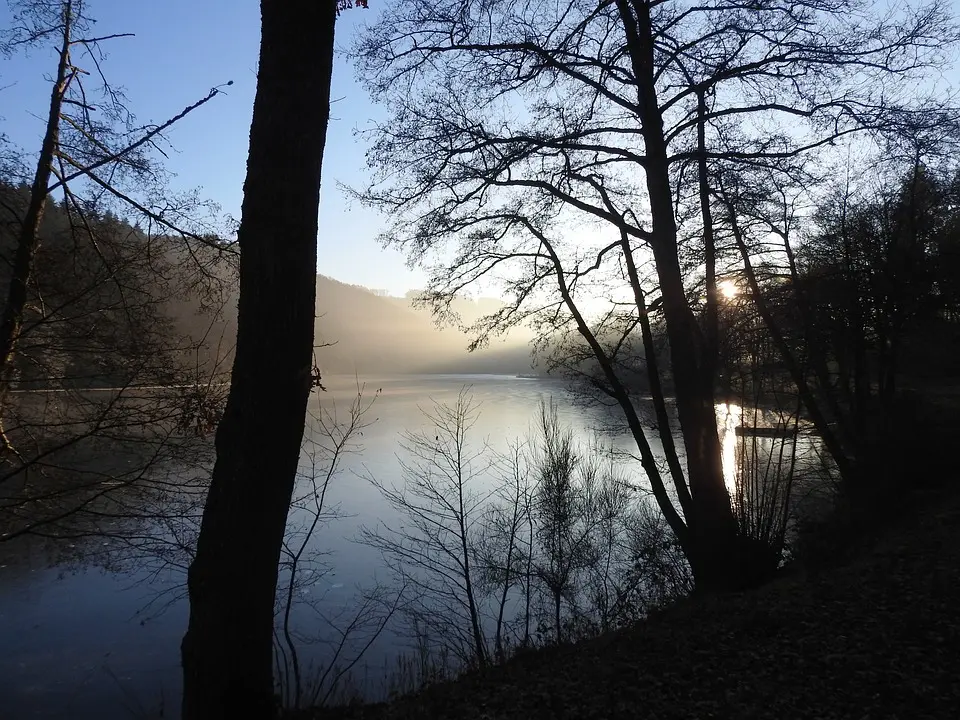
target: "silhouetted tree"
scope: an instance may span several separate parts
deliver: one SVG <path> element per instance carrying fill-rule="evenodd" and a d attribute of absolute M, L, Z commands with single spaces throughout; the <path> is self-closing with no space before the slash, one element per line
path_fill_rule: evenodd
<path fill-rule="evenodd" d="M 540 405 L 539 435 L 532 466 L 537 476 L 531 512 L 535 518 L 537 542 L 532 569 L 534 575 L 544 587 L 549 600 L 555 643 L 564 641 L 563 602 L 575 602 L 580 576 L 592 564 L 594 523 L 592 501 L 599 484 L 597 469 L 591 458 L 585 458 L 579 453 L 570 428 L 561 426 L 555 403 Z"/>
<path fill-rule="evenodd" d="M 194 262 L 167 251 L 166 238 L 153 238 L 116 218 L 87 207 L 81 223 L 69 204 L 49 201 L 44 215 L 13 364 L 15 382 L 6 404 L 6 429 L 14 449 L 0 464 L 0 541 L 8 541 L 28 533 L 64 537 L 96 533 L 98 526 L 107 536 L 123 535 L 138 516 L 151 526 L 161 511 L 160 499 L 181 490 L 188 496 L 193 486 L 186 477 L 209 458 L 209 444 L 202 437 L 214 430 L 221 387 L 216 362 L 196 364 L 204 338 L 193 336 L 180 320 L 197 312 L 195 302 L 207 283 L 191 271 Z M 9 258 L 14 249 L 29 189 L 0 186 L 0 257 Z M 144 536 L 153 533 L 139 522 L 133 535 Z M 196 324 L 204 325 L 209 318 L 199 317 Z"/>
<path fill-rule="evenodd" d="M 640 0 L 571 1 L 549 6 L 519 2 L 414 1 L 392 6 L 356 46 L 362 80 L 393 112 L 389 122 L 377 126 L 368 162 L 379 175 L 363 198 L 397 217 L 386 239 L 406 247 L 415 261 L 437 259 L 428 296 L 441 314 L 462 288 L 492 279 L 500 280 L 513 303 L 474 326 L 479 342 L 533 318 L 545 332 L 569 329 L 581 335 L 602 371 L 602 388 L 622 411 L 659 504 L 691 563 L 698 587 L 707 590 L 753 583 L 773 569 L 746 561 L 758 555 L 739 537 L 723 475 L 715 405 L 718 263 L 710 175 L 718 162 L 758 167 L 811 153 L 836 139 L 877 125 L 914 90 L 912 84 L 957 33 L 939 2 L 879 18 L 856 2 L 651 2 Z M 667 336 L 677 420 L 664 411 L 659 369 L 647 363 L 656 416 L 656 435 L 667 457 L 670 491 L 617 362 L 629 336 L 657 310 Z M 699 268 L 705 274 L 706 308 L 697 298 Z M 612 300 L 606 312 L 589 309 L 598 296 Z M 682 440 L 683 461 L 673 436 L 676 425 Z"/>
<path fill-rule="evenodd" d="M 291 518 L 282 547 L 275 636 L 276 683 L 283 708 L 322 707 L 335 700 L 341 685 L 381 633 L 403 599 L 403 589 L 395 593 L 377 585 L 364 591 L 332 613 L 324 605 L 328 577 L 332 570 L 328 552 L 315 548 L 319 531 L 343 516 L 339 506 L 330 502 L 331 484 L 341 475 L 343 462 L 348 455 L 362 452 L 359 436 L 374 422 L 366 417 L 379 394 L 368 400 L 360 385 L 344 416 L 334 402 L 310 415 L 303 443 L 304 454 L 311 461 L 305 473 L 300 474 L 291 507 Z M 318 666 L 300 656 L 310 643 L 320 643 L 330 651 Z M 322 628 L 321 632 L 304 630 L 302 622 L 294 622 L 294 612 L 309 607 L 311 617 Z"/>
<path fill-rule="evenodd" d="M 238 235 L 241 255 L 237 343 L 227 404 L 216 435 L 216 460 L 195 555 L 188 574 L 191 619 L 181 647 L 184 676 L 183 718 L 187 720 L 244 717 L 269 718 L 275 713 L 273 658 L 274 604 L 281 547 L 299 459 L 307 400 L 319 380 L 313 360 L 319 190 L 328 118 L 337 2 L 262 0 L 260 57 L 241 220 Z"/>
<path fill-rule="evenodd" d="M 453 404 L 434 403 L 424 411 L 427 427 L 406 434 L 401 445 L 402 483 L 394 484 L 370 477 L 399 518 L 362 531 L 362 541 L 380 550 L 407 594 L 401 614 L 423 654 L 441 659 L 445 672 L 506 660 L 514 649 L 569 641 L 602 632 L 642 616 L 652 607 L 689 591 L 688 568 L 659 518 L 650 517 L 647 504 L 619 474 L 608 451 L 598 445 L 581 446 L 559 418 L 555 402 L 543 403 L 535 432 L 522 442 L 510 441 L 504 454 L 469 437 L 480 411 L 465 387 Z M 429 680 L 430 672 L 419 672 L 420 679 Z"/>
<path fill-rule="evenodd" d="M 11 23 L 0 32 L 0 53 L 10 55 L 50 44 L 56 60 L 40 149 L 18 153 L 8 145 L 0 170 L 0 294 L 0 541 L 29 533 L 75 537 L 79 534 L 120 534 L 116 525 L 137 517 L 157 519 L 159 496 L 182 484 L 167 475 L 174 459 L 184 468 L 203 461 L 200 435 L 214 425 L 218 402 L 216 360 L 203 368 L 197 356 L 207 339 L 201 326 L 210 317 L 198 312 L 192 323 L 178 322 L 202 307 L 216 311 L 229 248 L 209 221 L 211 206 L 190 193 L 174 194 L 165 186 L 167 176 L 155 153 L 166 141 L 165 134 L 178 120 L 220 94 L 217 88 L 161 125 L 138 125 L 121 92 L 106 81 L 102 44 L 128 35 L 97 36 L 83 0 L 19 0 L 9 3 Z"/>
<path fill-rule="evenodd" d="M 467 388 L 463 388 L 454 403 L 447 405 L 437 402 L 422 412 L 428 424 L 425 429 L 404 434 L 401 444 L 402 455 L 399 460 L 403 475 L 402 485 L 388 485 L 374 477 L 370 479 L 400 518 L 398 525 L 387 523 L 362 531 L 362 541 L 379 549 L 402 584 L 409 588 L 415 599 L 405 610 L 415 623 L 440 641 L 446 649 L 467 665 L 486 665 L 489 654 L 483 624 L 477 555 L 480 536 L 480 520 L 489 491 L 484 488 L 483 449 L 473 445 L 468 437 L 479 415 L 479 407 Z"/>
<path fill-rule="evenodd" d="M 912 157 L 865 162 L 870 171 L 848 166 L 845 181 L 820 178 L 795 166 L 791 175 L 766 168 L 747 173 L 729 173 L 717 178 L 717 196 L 725 207 L 723 222 L 742 258 L 745 290 L 814 424 L 834 460 L 849 490 L 884 474 L 870 462 L 871 448 L 887 434 L 898 413 L 896 389 L 904 350 L 943 320 L 943 313 L 950 304 L 949 282 L 943 284 L 940 268 L 950 265 L 950 244 L 955 232 L 955 202 L 950 169 L 938 172 L 922 161 L 921 144 L 914 142 Z M 945 132 L 954 125 L 948 118 L 940 118 L 936 131 Z M 942 141 L 938 148 L 926 148 L 931 158 L 946 154 Z"/>
<path fill-rule="evenodd" d="M 65 203 L 78 216 L 77 223 L 83 223 L 90 209 L 74 187 L 84 182 L 96 188 L 97 193 L 115 197 L 136 213 L 161 226 L 203 244 L 217 244 L 211 236 L 203 237 L 168 219 L 183 211 L 168 205 L 166 214 L 149 209 L 148 204 L 125 187 L 124 182 L 155 188 L 158 174 L 146 153 L 173 124 L 220 93 L 215 87 L 208 95 L 159 126 L 137 129 L 120 93 L 103 82 L 100 92 L 104 101 L 95 104 L 84 85 L 84 76 L 91 73 L 78 65 L 77 54 L 90 60 L 102 80 L 99 61 L 102 57 L 101 42 L 129 35 L 119 34 L 98 37 L 90 34 L 93 22 L 86 13 L 84 0 L 22 0 L 12 3 L 13 23 L 0 40 L 0 48 L 5 54 L 51 41 L 57 46 L 57 67 L 53 78 L 44 134 L 12 258 L 6 299 L 0 319 L 0 452 L 9 450 L 9 440 L 1 428 L 28 296 L 35 255 L 39 246 L 41 225 L 48 199 L 57 189 L 63 193 Z"/>

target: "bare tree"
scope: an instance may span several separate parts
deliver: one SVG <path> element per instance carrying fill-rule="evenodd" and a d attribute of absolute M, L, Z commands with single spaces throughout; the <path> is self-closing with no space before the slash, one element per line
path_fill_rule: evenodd
<path fill-rule="evenodd" d="M 483 665 L 489 661 L 477 565 L 478 545 L 481 535 L 479 525 L 485 503 L 493 491 L 483 473 L 484 448 L 473 447 L 467 436 L 478 418 L 479 407 L 465 386 L 451 406 L 436 402 L 421 411 L 429 424 L 425 430 L 406 432 L 401 443 L 402 454 L 398 457 L 403 477 L 403 485 L 388 485 L 374 476 L 369 478 L 400 517 L 396 525 L 384 524 L 362 530 L 361 541 L 379 549 L 396 575 L 413 594 L 415 601 L 405 609 L 406 613 L 464 663 Z"/>
<path fill-rule="evenodd" d="M 628 539 L 631 526 L 637 523 L 638 503 L 629 484 L 613 465 L 612 459 L 605 461 L 599 448 L 592 448 L 591 459 L 597 467 L 592 472 L 597 478 L 593 492 L 589 494 L 587 511 L 593 524 L 592 559 L 587 571 L 587 591 L 589 607 L 596 616 L 598 631 L 602 633 L 624 623 L 624 619 L 643 607 L 637 608 L 634 590 L 637 583 L 649 581 L 631 572 L 633 559 Z"/>
<path fill-rule="evenodd" d="M 202 236 L 169 219 L 183 213 L 181 208 L 168 207 L 166 214 L 150 209 L 145 202 L 131 196 L 122 183 L 133 181 L 153 188 L 157 187 L 158 170 L 146 153 L 164 139 L 163 132 L 220 93 L 218 87 L 161 125 L 144 128 L 136 127 L 120 93 L 106 83 L 100 63 L 102 57 L 101 42 L 129 36 L 125 33 L 99 37 L 91 33 L 92 21 L 86 14 L 83 0 L 60 0 L 56 2 L 25 0 L 13 4 L 14 21 L 0 45 L 5 53 L 50 41 L 57 44 L 57 63 L 46 120 L 46 127 L 12 260 L 7 296 L 0 322 L 0 420 L 5 409 L 36 253 L 40 243 L 41 224 L 48 199 L 57 189 L 63 193 L 65 202 L 83 223 L 89 208 L 78 198 L 73 181 L 83 181 L 121 201 L 133 211 L 164 228 L 177 232 L 187 239 L 212 246 L 218 243 L 212 235 Z M 84 77 L 92 72 L 77 65 L 81 54 L 102 82 L 99 103 L 85 85 Z M 10 443 L 4 434 L 0 439 L 5 452 Z"/>
<path fill-rule="evenodd" d="M 554 401 L 541 405 L 536 438 L 529 440 L 532 449 L 526 461 L 527 470 L 536 480 L 531 507 L 536 541 L 531 548 L 530 574 L 548 601 L 550 625 L 554 642 L 605 632 L 642 616 L 654 603 L 647 601 L 655 586 L 672 585 L 676 574 L 670 571 L 659 578 L 648 572 L 655 560 L 666 562 L 665 549 L 658 543 L 638 544 L 641 529 L 648 530 L 646 499 L 622 475 L 611 452 L 596 440 L 586 444 L 576 441 L 571 429 L 560 421 Z M 651 566 L 640 567 L 638 554 L 646 553 Z"/>
<path fill-rule="evenodd" d="M 235 717 L 241 715 L 270 718 L 275 710 L 273 667 L 273 634 L 278 565 L 298 466 L 307 401 L 319 378 L 313 361 L 317 252 L 317 218 L 321 173 L 328 120 L 337 4 L 330 2 L 262 0 L 261 5 L 262 36 L 257 87 L 238 241 L 241 251 L 237 342 L 228 401 L 215 438 L 217 455 L 194 558 L 189 571 L 190 621 L 181 647 L 184 676 L 183 719 Z"/>
<path fill-rule="evenodd" d="M 545 588 L 550 602 L 555 643 L 563 643 L 563 602 L 576 606 L 576 591 L 582 584 L 580 576 L 596 559 L 593 552 L 594 517 L 592 511 L 592 496 L 597 490 L 599 467 L 579 454 L 571 429 L 560 425 L 555 404 L 552 400 L 549 404 L 541 403 L 538 444 L 531 464 L 537 478 L 533 510 L 535 515 L 537 542 L 533 565 L 534 575 Z"/>
<path fill-rule="evenodd" d="M 894 403 L 899 351 L 907 334 L 934 319 L 940 300 L 935 288 L 937 248 L 949 231 L 949 182 L 921 160 L 925 151 L 933 162 L 951 143 L 930 144 L 916 137 L 906 158 L 897 157 L 888 141 L 879 145 L 888 160 L 872 159 L 868 144 L 860 150 L 866 156 L 859 169 L 846 166 L 846 179 L 839 182 L 813 174 L 796 165 L 790 173 L 768 167 L 750 172 L 728 172 L 717 178 L 717 196 L 724 209 L 724 222 L 742 259 L 745 288 L 807 411 L 849 490 L 862 489 L 886 473 L 873 465 L 864 450 L 876 443 L 895 416 Z M 940 118 L 934 135 L 954 126 L 950 118 Z M 887 139 L 901 135 L 902 127 L 885 128 Z"/>
<path fill-rule="evenodd" d="M 839 138 L 879 126 L 895 114 L 910 114 L 916 79 L 940 61 L 957 34 L 944 5 L 937 2 L 878 16 L 854 2 L 687 3 L 635 0 L 573 1 L 547 6 L 518 2 L 422 1 L 390 7 L 356 47 L 362 81 L 392 110 L 392 118 L 374 130 L 370 163 L 377 176 L 363 199 L 394 214 L 397 223 L 384 239 L 407 248 L 413 260 L 434 263 L 429 298 L 441 315 L 463 287 L 498 281 L 513 302 L 474 327 L 478 343 L 521 322 L 536 321 L 544 332 L 579 333 L 602 372 L 601 388 L 617 404 L 635 440 L 655 498 L 690 561 L 699 588 L 707 590 L 755 583 L 772 570 L 746 561 L 758 555 L 741 540 L 724 479 L 715 407 L 718 252 L 709 178 L 716 163 L 759 166 L 813 153 Z M 636 328 L 656 311 L 669 341 L 670 377 L 677 404 L 675 419 L 662 411 L 662 383 L 649 383 L 655 395 L 656 435 L 667 456 L 669 490 L 618 362 Z M 658 378 L 666 373 L 648 363 L 655 355 L 644 337 L 648 373 Z M 598 296 L 613 298 L 605 310 L 591 310 Z M 698 280 L 705 275 L 706 307 L 699 301 Z"/>
<path fill-rule="evenodd" d="M 518 639 L 519 647 L 528 647 L 531 642 L 531 617 L 533 594 L 533 576 L 534 520 L 532 512 L 534 500 L 535 480 L 528 471 L 525 456 L 526 443 L 512 441 L 504 453 L 496 457 L 499 486 L 484 513 L 482 520 L 483 533 L 480 543 L 480 560 L 486 586 L 494 589 L 496 608 L 494 639 L 494 650 L 496 662 L 502 662 L 506 657 L 510 635 L 508 631 L 515 614 L 508 611 L 511 596 L 519 589 L 523 609 L 519 611 L 521 626 Z"/>
<path fill-rule="evenodd" d="M 221 390 L 219 360 L 196 362 L 213 336 L 177 325 L 180 318 L 202 308 L 211 312 L 193 324 L 202 325 L 218 313 L 229 269 L 221 261 L 231 254 L 229 244 L 219 237 L 211 206 L 190 193 L 178 196 L 166 190 L 166 174 L 156 158 L 163 153 L 168 129 L 221 92 L 217 87 L 161 125 L 139 126 L 120 92 L 106 81 L 102 44 L 128 35 L 97 36 L 83 0 L 25 0 L 11 3 L 12 23 L 0 36 L 0 49 L 5 55 L 48 44 L 55 48 L 56 65 L 42 144 L 29 180 L 22 184 L 20 174 L 0 176 L 0 286 L 5 297 L 0 322 L 0 486 L 0 539 L 7 540 L 29 533 L 65 537 L 99 532 L 121 538 L 117 524 L 131 525 L 135 535 L 150 534 L 143 526 L 166 522 L 157 509 L 180 487 L 187 496 L 197 487 L 187 476 L 208 458 L 201 435 L 215 426 Z M 214 341 L 213 356 L 226 350 Z"/>
<path fill-rule="evenodd" d="M 359 436 L 373 421 L 366 418 L 379 393 L 367 400 L 361 386 L 358 391 L 347 409 L 346 418 L 339 416 L 335 400 L 322 404 L 318 414 L 311 414 L 304 440 L 304 453 L 310 460 L 309 469 L 301 476 L 291 506 L 291 515 L 281 553 L 277 599 L 277 627 L 275 633 L 276 678 L 283 708 L 322 707 L 336 697 L 341 686 L 387 625 L 403 598 L 402 588 L 396 591 L 377 586 L 359 592 L 353 603 L 335 614 L 325 607 L 326 593 L 321 589 L 333 570 L 328 553 L 318 548 L 320 531 L 345 515 L 340 507 L 330 505 L 328 498 L 331 483 L 341 474 L 343 461 L 350 455 L 362 452 Z M 311 645 L 323 647 L 324 656 L 318 665 L 302 659 Z M 299 608 L 301 617 L 294 620 L 294 611 Z M 302 617 L 304 608 L 309 608 L 308 619 Z"/>

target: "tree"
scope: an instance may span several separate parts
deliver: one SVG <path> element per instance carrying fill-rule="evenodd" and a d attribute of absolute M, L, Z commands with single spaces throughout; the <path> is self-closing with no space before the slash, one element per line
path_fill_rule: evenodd
<path fill-rule="evenodd" d="M 218 411 L 217 359 L 205 367 L 197 359 L 207 341 L 202 323 L 217 314 L 221 283 L 228 275 L 229 243 L 220 239 L 212 205 L 199 201 L 194 193 L 173 194 L 166 187 L 167 174 L 159 160 L 170 127 L 221 93 L 217 87 L 160 125 L 139 125 L 121 92 L 106 81 L 103 44 L 129 35 L 96 35 L 84 0 L 18 0 L 10 3 L 12 23 L 0 33 L 0 52 L 5 56 L 48 44 L 56 59 L 40 148 L 35 153 L 19 152 L 19 162 L 5 162 L 0 177 L 0 434 L 0 541 L 29 533 L 72 537 L 135 518 L 155 516 L 158 497 L 178 482 L 167 476 L 171 460 L 184 467 L 202 461 L 199 434 Z M 193 323 L 178 322 L 186 315 L 195 316 Z"/>
<path fill-rule="evenodd" d="M 391 484 L 369 477 L 399 518 L 362 531 L 361 541 L 380 550 L 407 596 L 402 612 L 424 661 L 438 656 L 444 673 L 507 660 L 515 649 L 563 642 L 602 632 L 643 615 L 654 606 L 689 589 L 687 566 L 664 535 L 663 523 L 649 516 L 646 501 L 617 473 L 611 453 L 596 443 L 582 448 L 559 418 L 555 402 L 543 403 L 535 434 L 521 441 L 510 440 L 502 454 L 485 441 L 481 448 L 470 436 L 480 410 L 465 387 L 452 404 L 436 402 L 423 411 L 427 426 L 405 434 L 401 444 L 402 483 Z M 422 683 L 437 679 L 431 661 L 416 674 Z"/>
<path fill-rule="evenodd" d="M 413 624 L 436 638 L 465 665 L 486 665 L 489 658 L 478 578 L 480 571 L 477 560 L 481 517 L 489 493 L 483 490 L 482 450 L 471 447 L 468 436 L 479 415 L 479 408 L 466 386 L 460 392 L 455 402 L 447 405 L 434 401 L 431 408 L 422 411 L 429 424 L 425 430 L 405 433 L 401 446 L 404 455 L 399 459 L 404 481 L 401 486 L 387 485 L 375 478 L 369 478 L 401 519 L 397 527 L 386 525 L 362 531 L 362 541 L 381 550 L 398 579 L 416 596 L 405 610 Z M 506 578 L 502 584 L 509 585 L 513 578 Z"/>
<path fill-rule="evenodd" d="M 0 48 L 6 54 L 53 39 L 57 44 L 57 68 L 53 78 L 44 134 L 12 259 L 8 290 L 0 322 L 0 451 L 5 453 L 11 448 L 2 425 L 36 254 L 40 244 L 40 229 L 48 199 L 58 189 L 82 224 L 91 210 L 72 187 L 85 181 L 99 192 L 119 199 L 133 211 L 167 229 L 204 244 L 215 245 L 216 240 L 185 229 L 151 209 L 124 187 L 123 182 L 155 187 L 159 172 L 146 154 L 172 125 L 220 93 L 216 87 L 204 97 L 161 125 L 137 129 L 120 93 L 104 82 L 100 90 L 105 101 L 94 106 L 82 79 L 91 72 L 78 66 L 74 53 L 77 48 L 96 68 L 100 79 L 101 42 L 130 35 L 120 34 L 99 37 L 88 34 L 93 23 L 85 11 L 85 0 L 23 1 L 13 3 L 14 23 L 4 36 Z M 181 213 L 183 208 L 167 207 L 167 217 Z"/>
<path fill-rule="evenodd" d="M 275 661 L 280 699 L 283 709 L 322 707 L 337 700 L 340 686 L 383 630 L 403 598 L 402 590 L 391 597 L 385 588 L 377 586 L 365 591 L 333 615 L 323 609 L 325 579 L 332 571 L 327 552 L 312 547 L 320 530 L 343 515 L 339 505 L 331 506 L 328 495 L 332 481 L 340 475 L 346 455 L 363 452 L 358 438 L 374 421 L 365 418 L 380 392 L 371 399 L 364 398 L 362 386 L 358 385 L 356 394 L 343 418 L 334 401 L 315 414 L 311 413 L 308 431 L 304 438 L 304 453 L 311 462 L 291 504 L 291 518 L 283 543 L 277 599 L 277 627 L 275 633 Z M 312 620 L 320 622 L 326 633 L 310 634 L 296 627 L 294 616 L 297 604 L 310 607 Z M 308 643 L 320 643 L 330 651 L 318 667 L 300 657 Z"/>
<path fill-rule="evenodd" d="M 593 535 L 596 528 L 591 505 L 598 481 L 596 467 L 578 453 L 571 429 L 560 426 L 555 403 L 540 405 L 539 441 L 532 467 L 537 476 L 532 511 L 535 517 L 539 553 L 534 557 L 533 572 L 546 589 L 552 613 L 554 640 L 558 644 L 564 641 L 562 609 L 564 602 L 573 602 L 580 584 L 579 577 L 593 562 Z"/>
<path fill-rule="evenodd" d="M 260 58 L 238 243 L 241 253 L 237 343 L 227 404 L 216 435 L 216 459 L 194 560 L 189 571 L 190 621 L 181 647 L 184 676 L 183 719 L 273 716 L 275 709 L 272 663 L 275 591 L 284 531 L 296 475 L 308 397 L 319 381 L 313 360 L 319 190 L 329 108 L 337 4 L 333 2 L 262 0 Z"/>
<path fill-rule="evenodd" d="M 511 305 L 474 326 L 478 343 L 532 318 L 545 333 L 577 332 L 602 370 L 600 389 L 616 402 L 635 440 L 656 500 L 688 557 L 700 590 L 722 589 L 757 582 L 774 569 L 747 561 L 761 556 L 739 535 L 724 478 L 715 409 L 719 251 L 716 245 L 712 177 L 718 166 L 765 166 L 812 153 L 841 137 L 877 127 L 909 103 L 913 84 L 957 35 L 944 7 L 939 2 L 878 18 L 855 2 L 647 2 L 640 0 L 569 1 L 547 6 L 516 1 L 417 0 L 390 8 L 356 46 L 361 76 L 375 97 L 393 109 L 390 121 L 376 127 L 368 162 L 378 175 L 361 197 L 397 218 L 384 240 L 406 247 L 415 261 L 435 262 L 429 297 L 440 313 L 464 286 L 496 281 L 512 299 Z M 655 434 L 651 437 L 618 367 L 639 327 L 653 399 Z M 663 390 L 665 370 L 653 362 L 651 318 L 661 320 L 668 342 L 676 415 L 667 412 Z M 651 439 L 663 446 L 667 468 L 662 472 Z M 604 310 L 595 310 L 598 298 L 611 298 Z"/>
<path fill-rule="evenodd" d="M 82 223 L 69 205 L 50 201 L 45 211 L 13 363 L 15 382 L 6 407 L 6 429 L 15 451 L 6 455 L 0 468 L 0 541 L 8 541 L 28 533 L 62 537 L 103 530 L 105 535 L 118 536 L 118 520 L 126 531 L 132 519 L 141 518 L 135 535 L 145 535 L 163 504 L 155 501 L 179 491 L 191 495 L 190 472 L 209 458 L 209 444 L 201 437 L 213 427 L 220 387 L 216 361 L 196 363 L 203 342 L 182 325 L 184 316 L 202 326 L 209 318 L 195 317 L 197 295 L 207 283 L 195 275 L 192 260 L 180 262 L 174 253 L 164 252 L 167 239 L 152 238 L 119 220 L 86 208 Z M 0 186 L 0 256 L 7 260 L 13 252 L 29 189 Z"/>
<path fill-rule="evenodd" d="M 480 544 L 480 561 L 486 584 L 495 589 L 494 659 L 499 663 L 505 660 L 510 636 L 508 632 L 511 619 L 508 615 L 508 605 L 512 591 L 519 587 L 524 608 L 520 613 L 523 628 L 518 634 L 520 647 L 527 648 L 531 643 L 531 616 L 533 568 L 534 520 L 531 512 L 535 482 L 524 463 L 524 445 L 517 441 L 510 443 L 505 454 L 498 459 L 503 481 L 496 491 L 492 503 L 486 508 L 482 522 L 483 532 Z"/>
<path fill-rule="evenodd" d="M 846 491 L 883 487 L 882 479 L 895 473 L 889 465 L 877 467 L 871 449 L 891 437 L 900 413 L 897 389 L 905 347 L 916 347 L 937 323 L 937 315 L 950 292 L 938 280 L 938 267 L 949 264 L 949 252 L 940 257 L 952 237 L 951 170 L 935 169 L 938 158 L 950 157 L 956 124 L 951 116 L 932 114 L 921 122 L 892 123 L 859 149 L 866 157 L 855 167 L 848 162 L 844 173 L 814 172 L 797 162 L 789 171 L 761 167 L 749 172 L 728 172 L 717 178 L 717 196 L 724 209 L 724 222 L 742 258 L 745 288 L 780 359 L 792 378 L 808 414 L 836 464 Z M 927 351 L 922 364 L 937 364 Z"/>

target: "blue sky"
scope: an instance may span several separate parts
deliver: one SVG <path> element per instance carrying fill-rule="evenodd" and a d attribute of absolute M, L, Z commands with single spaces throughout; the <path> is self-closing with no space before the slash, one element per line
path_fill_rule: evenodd
<path fill-rule="evenodd" d="M 228 91 L 179 123 L 168 135 L 177 152 L 171 156 L 166 168 L 176 173 L 175 189 L 202 187 L 203 196 L 219 203 L 225 212 L 239 218 L 250 120 L 255 89 L 259 34 L 259 3 L 255 0 L 87 0 L 88 13 L 98 19 L 97 34 L 133 32 L 136 38 L 113 40 L 105 46 L 109 54 L 104 69 L 112 84 L 123 87 L 140 122 L 162 122 L 205 95 L 211 87 L 233 81 Z M 373 119 L 385 117 L 385 112 L 372 104 L 357 83 L 342 50 L 363 22 L 375 19 L 378 5 L 392 0 L 375 0 L 369 10 L 349 10 L 338 20 L 338 51 L 333 80 L 333 106 L 325 156 L 319 233 L 318 271 L 341 280 L 398 293 L 424 285 L 424 273 L 406 268 L 402 254 L 381 248 L 375 240 L 383 221 L 370 211 L 347 202 L 336 184 L 365 185 L 364 144 L 353 131 L 369 127 Z M 49 77 L 55 61 L 52 49 L 37 50 L 23 56 L 0 60 L 0 130 L 23 149 L 37 149 L 43 126 L 42 116 L 49 99 Z M 8 19 L 6 2 L 0 2 L 0 29 Z M 960 0 L 950 0 L 955 10 Z"/>
<path fill-rule="evenodd" d="M 177 188 L 201 187 L 204 196 L 219 203 L 223 210 L 239 218 L 259 42 L 259 2 L 247 0 L 87 0 L 88 13 L 97 19 L 97 35 L 121 32 L 135 32 L 136 38 L 114 40 L 104 46 L 109 54 L 103 70 L 112 84 L 123 87 L 139 123 L 162 122 L 201 97 L 213 86 L 232 80 L 234 86 L 174 127 L 168 135 L 176 150 L 166 166 L 177 175 L 174 183 Z M 355 82 L 353 70 L 339 50 L 335 66 L 332 95 L 334 101 L 326 148 L 320 218 L 318 271 L 341 280 L 400 293 L 423 284 L 423 274 L 406 268 L 401 254 L 381 248 L 375 239 L 382 223 L 374 213 L 347 202 L 335 184 L 364 185 L 364 143 L 353 135 L 355 129 L 368 127 L 372 118 L 384 117 Z M 19 146 L 31 150 L 39 146 L 45 108 L 50 99 L 48 78 L 53 69 L 54 52 L 36 48 L 29 55 L 0 60 L 0 130 Z M 339 20 L 337 36 L 340 48 L 349 42 L 358 24 L 374 17 L 376 9 L 347 11 Z M 0 26 L 8 23 L 6 4 L 0 7 Z"/>

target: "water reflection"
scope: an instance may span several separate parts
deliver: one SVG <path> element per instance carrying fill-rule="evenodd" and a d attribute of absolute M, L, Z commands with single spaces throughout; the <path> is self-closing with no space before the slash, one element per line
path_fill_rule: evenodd
<path fill-rule="evenodd" d="M 743 522 L 751 522 L 759 515 L 781 515 L 789 510 L 790 517 L 817 515 L 830 500 L 834 491 L 835 469 L 831 459 L 823 451 L 822 443 L 809 421 L 800 417 L 798 411 L 738 405 L 734 403 L 721 403 L 716 406 L 725 485 Z"/>
<path fill-rule="evenodd" d="M 183 580 L 171 576 L 149 579 L 148 573 L 106 572 L 91 568 L 58 580 L 58 570 L 48 570 L 50 557 L 32 559 L 28 568 L 0 565 L 0 643 L 6 651 L 0 658 L 0 694 L 9 717 L 59 718 L 121 716 L 124 708 L 139 705 L 149 711 L 165 705 L 165 717 L 175 717 L 179 682 L 179 643 L 185 625 L 186 602 L 176 598 L 164 614 L 141 625 L 141 610 L 153 594 L 175 587 Z M 370 414 L 377 421 L 363 430 L 362 449 L 348 456 L 341 475 L 331 486 L 330 505 L 341 507 L 344 518 L 321 529 L 316 545 L 326 552 L 332 570 L 302 592 L 316 599 L 320 608 L 333 617 L 353 606 L 357 586 L 386 578 L 378 551 L 353 542 L 360 526 L 390 518 L 382 497 L 361 475 L 372 474 L 388 483 L 400 479 L 396 454 L 400 432 L 425 427 L 419 408 L 431 399 L 444 402 L 454 399 L 464 384 L 471 384 L 482 413 L 474 431 L 476 441 L 503 450 L 507 442 L 524 436 L 535 422 L 540 400 L 554 397 L 560 406 L 560 417 L 585 441 L 599 428 L 611 428 L 618 415 L 604 408 L 585 409 L 574 404 L 561 382 L 496 376 L 423 376 L 367 380 L 367 392 L 382 391 Z M 738 427 L 753 420 L 753 411 L 731 402 L 717 405 L 725 484 L 734 496 L 738 469 Z M 346 411 L 357 392 L 355 379 L 329 378 L 328 392 L 314 402 L 335 403 Z M 370 675 L 379 677 L 400 640 L 388 637 L 368 659 Z M 625 453 L 636 455 L 636 444 L 627 432 L 607 440 Z M 797 440 L 797 457 L 818 457 L 813 438 L 805 436 Z M 637 462 L 623 468 L 638 485 L 647 485 Z M 323 645 L 317 644 L 309 661 L 322 661 Z M 773 447 L 772 438 L 758 438 L 758 446 Z M 302 471 L 309 471 L 310 457 L 303 455 Z M 773 417 L 762 416 L 763 423 L 774 423 Z M 661 450 L 655 438 L 652 443 L 655 452 Z M 130 588 L 140 578 L 144 584 Z"/>
<path fill-rule="evenodd" d="M 741 406 L 731 403 L 721 403 L 717 405 L 718 429 L 722 451 L 722 462 L 725 484 L 731 494 L 735 493 L 737 477 L 737 435 L 736 428 L 742 425 L 743 411 Z"/>

